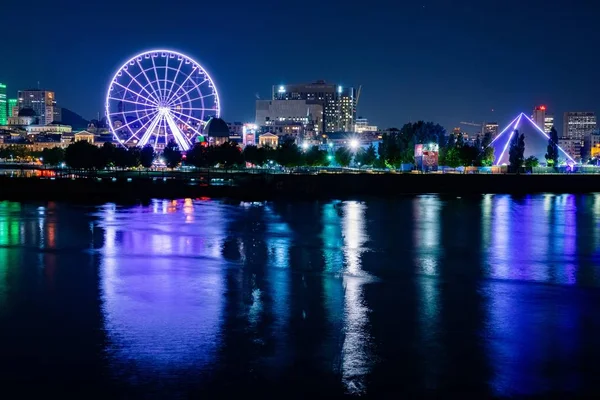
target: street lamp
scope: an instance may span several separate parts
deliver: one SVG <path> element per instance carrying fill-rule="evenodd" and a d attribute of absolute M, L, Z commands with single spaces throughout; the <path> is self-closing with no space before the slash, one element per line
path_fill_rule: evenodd
<path fill-rule="evenodd" d="M 307 150 L 309 146 L 308 142 L 303 142 L 302 147 L 304 150 Z"/>
<path fill-rule="evenodd" d="M 328 144 L 329 148 L 333 148 L 334 145 L 333 142 L 329 142 Z"/>
<path fill-rule="evenodd" d="M 359 143 L 358 140 L 354 139 L 353 138 L 350 142 L 350 147 L 355 150 L 356 149 L 359 147 Z"/>

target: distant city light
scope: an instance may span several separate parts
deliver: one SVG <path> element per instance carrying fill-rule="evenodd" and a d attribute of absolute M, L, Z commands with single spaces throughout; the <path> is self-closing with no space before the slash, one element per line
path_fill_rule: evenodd
<path fill-rule="evenodd" d="M 328 145 L 331 149 L 334 145 L 333 142 L 329 142 Z"/>
<path fill-rule="evenodd" d="M 285 87 L 283 86 L 279 86 L 279 93 L 281 93 L 285 92 Z"/>
<path fill-rule="evenodd" d="M 342 88 L 343 90 L 342 86 L 338 86 L 338 93 L 342 93 Z"/>
<path fill-rule="evenodd" d="M 303 142 L 302 144 L 302 148 L 305 150 L 307 150 L 309 147 L 309 143 L 307 142 Z"/>

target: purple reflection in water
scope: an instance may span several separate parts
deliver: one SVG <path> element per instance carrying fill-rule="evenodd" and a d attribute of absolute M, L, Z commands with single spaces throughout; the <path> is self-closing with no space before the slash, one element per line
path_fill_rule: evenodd
<path fill-rule="evenodd" d="M 220 238 L 222 215 L 208 204 L 197 204 L 193 211 L 188 201 L 187 210 L 168 217 L 183 219 L 182 223 L 160 223 L 163 210 L 169 213 L 170 206 L 177 209 L 178 203 L 169 203 L 162 207 L 155 206 L 119 209 L 113 205 L 107 205 L 97 214 L 98 224 L 105 232 L 105 241 L 102 250 L 101 281 L 105 326 L 111 344 L 107 351 L 113 361 L 115 373 L 151 382 L 157 373 L 166 378 L 201 369 L 212 362 L 220 341 L 224 286 L 220 258 L 213 257 Z M 192 217 L 206 222 L 192 226 L 183 223 L 192 212 Z"/>

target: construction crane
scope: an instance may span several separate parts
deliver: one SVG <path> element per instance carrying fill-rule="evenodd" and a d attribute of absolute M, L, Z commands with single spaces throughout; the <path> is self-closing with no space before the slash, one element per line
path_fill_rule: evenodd
<path fill-rule="evenodd" d="M 477 124 L 479 123 L 471 122 L 460 122 L 461 125 L 466 125 L 478 127 L 480 128 L 480 132 L 479 132 L 482 136 L 485 131 L 485 127 L 486 123 L 484 122 Z"/>
<path fill-rule="evenodd" d="M 357 108 L 360 97 L 361 92 L 362 88 L 362 85 L 359 85 L 355 102 L 355 108 Z"/>

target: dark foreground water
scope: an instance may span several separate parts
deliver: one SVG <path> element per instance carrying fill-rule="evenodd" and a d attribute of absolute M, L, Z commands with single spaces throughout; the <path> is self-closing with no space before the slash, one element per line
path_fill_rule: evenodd
<path fill-rule="evenodd" d="M 0 202 L 0 381 L 4 399 L 38 395 L 69 394 L 83 398 L 252 398 L 256 395 L 323 398 L 347 394 L 392 398 L 436 397 L 475 398 L 529 395 L 570 397 L 600 395 L 600 196 L 544 195 L 517 198 L 488 195 L 469 199 L 423 196 L 391 201 L 288 203 L 232 203 L 206 200 L 154 201 L 144 206 L 122 207 L 111 204 L 89 207 L 50 203 L 42 204 Z"/>

